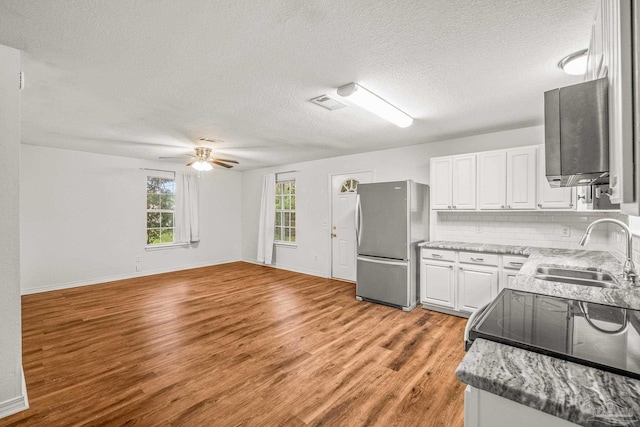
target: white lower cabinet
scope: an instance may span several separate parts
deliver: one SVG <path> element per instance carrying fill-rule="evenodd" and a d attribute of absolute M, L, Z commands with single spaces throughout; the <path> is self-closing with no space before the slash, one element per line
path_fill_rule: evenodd
<path fill-rule="evenodd" d="M 423 303 L 432 304 L 452 309 L 455 309 L 455 292 L 454 263 L 450 262 L 437 261 L 428 259 L 422 259 L 421 264 L 421 285 L 420 294 Z"/>
<path fill-rule="evenodd" d="M 551 415 L 516 402 L 468 385 L 465 390 L 464 403 L 464 427 L 511 427 L 515 426 L 522 427 L 568 427 L 578 425 L 565 420 Z"/>
<path fill-rule="evenodd" d="M 420 301 L 425 308 L 466 317 L 478 308 L 491 301 L 505 287 L 511 287 L 521 266 L 525 263 L 528 257 L 516 255 L 501 255 L 493 253 L 488 253 L 422 248 L 420 264 Z"/>
<path fill-rule="evenodd" d="M 498 294 L 498 268 L 496 267 L 461 264 L 458 269 L 458 292 L 459 300 L 458 309 L 463 312 L 470 313 L 491 301 Z"/>

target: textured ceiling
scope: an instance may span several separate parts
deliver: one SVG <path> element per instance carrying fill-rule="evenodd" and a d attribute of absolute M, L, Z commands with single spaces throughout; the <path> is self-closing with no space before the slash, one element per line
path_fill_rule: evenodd
<path fill-rule="evenodd" d="M 26 87 L 22 94 L 22 143 L 153 159 L 188 152 L 199 136 L 225 141 L 209 145 L 218 156 L 237 158 L 244 169 L 429 142 L 455 137 L 541 124 L 543 120 L 543 91 L 581 81 L 563 74 L 555 65 L 563 56 L 588 46 L 596 0 L 429 0 L 285 0 L 279 1 L 143 0 L 0 0 L 0 43 L 22 50 Z M 383 97 L 416 119 L 413 126 L 403 130 L 353 106 L 331 112 L 307 101 L 315 96 L 334 93 L 337 87 L 354 81 Z"/>

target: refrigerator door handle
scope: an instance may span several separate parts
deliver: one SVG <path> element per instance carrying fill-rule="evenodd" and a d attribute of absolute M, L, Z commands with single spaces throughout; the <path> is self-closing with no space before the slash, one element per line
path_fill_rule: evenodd
<path fill-rule="evenodd" d="M 362 212 L 360 199 L 360 195 L 356 193 L 356 203 L 355 216 L 356 234 L 357 246 L 359 247 L 361 242 L 361 238 L 362 232 L 361 228 L 362 226 Z"/>
<path fill-rule="evenodd" d="M 403 260 L 402 261 L 398 260 L 384 259 L 376 258 L 365 256 L 358 256 L 357 259 L 362 261 L 375 263 L 380 264 L 388 265 L 407 266 L 407 261 Z"/>

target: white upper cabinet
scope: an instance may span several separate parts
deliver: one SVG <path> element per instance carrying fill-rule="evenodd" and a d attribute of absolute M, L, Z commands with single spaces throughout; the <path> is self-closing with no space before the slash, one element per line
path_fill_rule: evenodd
<path fill-rule="evenodd" d="M 476 209 L 477 182 L 476 159 L 476 155 L 466 155 L 462 156 L 457 156 L 453 157 L 453 180 L 452 197 L 454 209 Z"/>
<path fill-rule="evenodd" d="M 478 156 L 479 170 L 479 178 L 478 201 L 480 209 L 506 209 L 507 182 L 506 155 L 506 151 L 480 153 Z"/>
<path fill-rule="evenodd" d="M 507 150 L 506 156 L 507 158 L 507 192 L 506 203 L 508 209 L 535 209 L 536 205 L 536 181 L 537 173 L 536 169 L 537 159 L 537 151 L 536 147 L 527 147 L 522 149 Z"/>
<path fill-rule="evenodd" d="M 430 159 L 430 169 L 431 173 L 430 181 L 432 208 L 436 210 L 471 209 L 476 209 L 476 154 L 471 155 L 467 155 L 443 157 Z"/>
<path fill-rule="evenodd" d="M 538 208 L 543 209 L 575 209 L 574 196 L 574 191 L 572 187 L 556 187 L 552 188 L 546 178 L 545 163 L 545 157 L 544 144 L 538 148 L 539 157 L 538 155 L 538 183 L 537 187 L 538 191 Z"/>
<path fill-rule="evenodd" d="M 430 170 L 430 187 L 432 207 L 434 209 L 440 210 L 452 209 L 452 157 L 443 157 L 431 159 Z"/>
<path fill-rule="evenodd" d="M 479 202 L 479 208 L 484 210 L 535 209 L 536 205 L 536 180 L 537 176 L 536 169 L 536 147 L 524 147 L 524 148 L 495 151 L 478 154 L 479 170 L 478 176 L 479 186 L 478 196 Z"/>

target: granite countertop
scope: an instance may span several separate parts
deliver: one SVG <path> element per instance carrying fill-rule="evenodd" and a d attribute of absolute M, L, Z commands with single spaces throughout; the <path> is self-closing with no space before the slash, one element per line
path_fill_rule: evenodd
<path fill-rule="evenodd" d="M 479 389 L 492 393 L 577 424 L 591 427 L 602 426 L 640 426 L 640 381 L 627 377 L 588 367 L 537 353 L 482 339 L 477 339 L 456 370 L 457 377 L 463 382 Z"/>
<path fill-rule="evenodd" d="M 592 426 L 618 425 L 631 426 L 640 426 L 640 380 L 630 378 L 514 347 L 485 340 L 477 339 L 457 369 L 456 374 L 461 381 L 470 385 L 581 425 Z M 489 245 L 461 242 L 431 241 L 422 243 L 420 247 L 503 254 L 524 255 L 529 256 L 512 285 L 512 289 L 629 308 L 640 309 L 640 290 L 622 278 L 623 263 L 609 252 L 544 248 L 524 246 Z M 620 283 L 620 287 L 616 289 L 597 288 L 536 279 L 535 275 L 538 265 L 549 265 L 561 267 L 598 268 L 613 274 Z"/>

